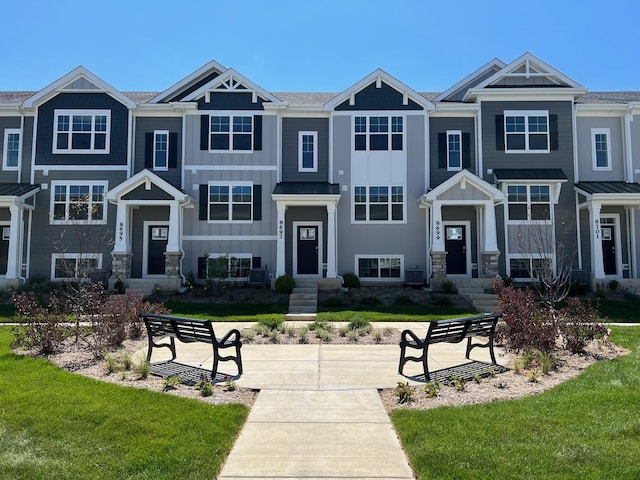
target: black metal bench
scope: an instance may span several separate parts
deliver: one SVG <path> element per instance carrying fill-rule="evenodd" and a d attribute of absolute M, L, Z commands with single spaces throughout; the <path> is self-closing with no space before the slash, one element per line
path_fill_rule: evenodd
<path fill-rule="evenodd" d="M 497 366 L 494 350 L 494 341 L 495 327 L 501 314 L 487 314 L 478 316 L 431 322 L 425 338 L 421 340 L 412 330 L 404 330 L 401 335 L 400 346 L 401 351 L 398 371 L 401 375 L 407 361 L 422 362 L 426 381 L 431 379 L 428 366 L 428 351 L 430 345 L 438 343 L 458 343 L 467 338 L 466 354 L 464 358 L 469 359 L 471 350 L 476 347 L 489 348 L 490 357 L 493 365 Z M 422 350 L 421 357 L 406 356 L 406 348 Z M 485 337 L 489 340 L 485 343 L 472 343 L 474 337 Z"/>
<path fill-rule="evenodd" d="M 139 316 L 144 319 L 148 335 L 149 346 L 147 356 L 147 362 L 151 360 L 152 352 L 154 347 L 163 348 L 169 348 L 172 354 L 172 361 L 176 359 L 175 338 L 184 343 L 201 342 L 211 344 L 213 349 L 213 365 L 210 378 L 215 381 L 218 368 L 218 363 L 231 360 L 236 363 L 238 370 L 238 375 L 242 374 L 241 344 L 241 333 L 236 329 L 232 329 L 223 338 L 216 338 L 212 322 L 208 321 L 148 313 L 143 313 Z M 221 356 L 220 350 L 235 348 L 235 354 Z M 156 343 L 155 339 L 169 337 L 170 343 Z"/>

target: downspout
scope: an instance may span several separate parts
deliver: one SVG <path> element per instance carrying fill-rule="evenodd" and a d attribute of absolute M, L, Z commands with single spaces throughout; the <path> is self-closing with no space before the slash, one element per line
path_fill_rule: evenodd
<path fill-rule="evenodd" d="M 628 111 L 624 116 L 625 157 L 625 182 L 630 183 L 634 182 L 633 165 L 632 145 L 631 128 L 632 112 Z"/>
<path fill-rule="evenodd" d="M 577 108 L 575 103 L 573 103 L 572 108 L 572 142 L 573 152 L 574 174 L 574 184 L 579 183 L 579 166 L 578 159 L 577 136 Z"/>
<path fill-rule="evenodd" d="M 582 249 L 581 239 L 582 240 L 580 229 L 581 231 L 580 212 L 580 208 L 579 203 L 578 192 L 574 192 L 575 199 L 576 217 L 577 244 L 578 266 L 578 270 L 583 270 Z"/>
<path fill-rule="evenodd" d="M 134 126 L 133 123 L 133 114 L 130 108 L 128 111 L 128 128 L 127 151 L 128 177 L 133 176 L 133 170 L 134 168 L 132 159 L 133 157 L 132 153 L 133 145 Z"/>
<path fill-rule="evenodd" d="M 26 263 L 25 274 L 26 275 L 22 276 L 22 262 L 20 268 L 20 272 L 19 277 L 21 281 L 26 282 L 26 280 L 29 276 L 30 266 L 31 238 L 32 238 L 32 218 L 33 210 L 29 209 L 28 212 L 29 217 L 28 217 L 26 246 L 27 256 Z"/>

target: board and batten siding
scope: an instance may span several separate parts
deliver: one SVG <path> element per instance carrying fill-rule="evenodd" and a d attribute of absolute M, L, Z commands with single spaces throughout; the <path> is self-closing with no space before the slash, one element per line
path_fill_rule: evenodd
<path fill-rule="evenodd" d="M 325 118 L 282 118 L 282 182 L 328 182 L 329 168 L 328 152 L 329 146 L 329 120 Z M 299 154 L 300 146 L 299 131 L 309 132 L 317 132 L 317 157 L 315 160 L 317 163 L 317 172 L 299 172 Z"/>
<path fill-rule="evenodd" d="M 475 123 L 474 118 L 462 117 L 453 117 L 449 118 L 439 117 L 435 117 L 429 119 L 430 151 L 430 167 L 431 187 L 434 188 L 444 182 L 457 173 L 457 171 L 448 171 L 446 157 L 446 132 L 453 130 L 461 131 L 463 144 L 462 149 L 463 158 L 462 161 L 462 167 L 477 175 L 475 147 L 476 142 Z M 444 134 L 444 146 L 442 137 Z"/>
<path fill-rule="evenodd" d="M 182 155 L 182 117 L 161 118 L 155 117 L 140 117 L 136 119 L 135 137 L 134 160 L 134 174 L 146 168 L 152 171 L 161 178 L 165 180 L 178 189 L 181 187 Z M 175 145 L 170 145 L 170 150 L 174 150 L 176 156 L 175 167 L 170 161 L 168 170 L 153 170 L 153 132 L 157 130 L 164 130 L 169 132 L 169 141 L 175 140 Z M 147 144 L 151 140 L 151 145 Z"/>
<path fill-rule="evenodd" d="M 624 149 L 622 129 L 622 124 L 623 118 L 617 117 L 588 117 L 578 116 L 576 122 L 579 177 L 580 181 L 624 181 Z M 591 131 L 593 128 L 602 129 L 609 129 L 610 134 L 608 139 L 611 156 L 609 159 L 611 170 L 594 170 L 593 166 L 594 164 L 592 148 L 592 136 Z"/>

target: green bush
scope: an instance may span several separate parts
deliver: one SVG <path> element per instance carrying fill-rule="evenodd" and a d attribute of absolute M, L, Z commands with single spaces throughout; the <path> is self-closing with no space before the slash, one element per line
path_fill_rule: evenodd
<path fill-rule="evenodd" d="M 282 318 L 263 318 L 259 319 L 259 324 L 264 325 L 269 331 L 277 330 L 280 328 L 284 321 L 284 319 Z"/>
<path fill-rule="evenodd" d="M 359 299 L 359 303 L 362 305 L 370 306 L 374 306 L 381 305 L 382 303 L 380 299 L 374 296 L 364 296 Z"/>
<path fill-rule="evenodd" d="M 437 295 L 431 295 L 430 299 L 429 300 L 432 305 L 440 306 L 442 307 L 446 307 L 453 306 L 454 302 L 451 299 L 444 295 L 439 295 L 435 294 Z"/>
<path fill-rule="evenodd" d="M 444 293 L 455 293 L 456 291 L 456 286 L 454 282 L 450 280 L 444 280 L 441 285 L 441 288 Z"/>
<path fill-rule="evenodd" d="M 349 329 L 351 330 L 355 330 L 368 327 L 370 326 L 370 321 L 365 318 L 358 316 L 356 316 L 350 320 L 349 325 Z"/>
<path fill-rule="evenodd" d="M 415 305 L 416 302 L 410 297 L 406 295 L 397 295 L 394 300 L 394 304 L 397 305 Z"/>
<path fill-rule="evenodd" d="M 284 274 L 277 278 L 275 284 L 275 290 L 279 293 L 291 294 L 296 285 L 295 279 L 293 279 L 290 275 Z"/>
<path fill-rule="evenodd" d="M 329 296 L 323 304 L 327 307 L 341 307 L 345 305 L 345 302 L 338 296 Z"/>
<path fill-rule="evenodd" d="M 343 280 L 343 287 L 350 288 L 359 288 L 360 286 L 360 282 L 359 278 L 356 274 L 352 273 L 346 273 L 342 276 Z"/>

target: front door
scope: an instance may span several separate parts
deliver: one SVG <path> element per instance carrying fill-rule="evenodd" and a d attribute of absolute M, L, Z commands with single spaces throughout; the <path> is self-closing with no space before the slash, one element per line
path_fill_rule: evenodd
<path fill-rule="evenodd" d="M 147 263 L 147 275 L 165 275 L 165 253 L 168 240 L 168 226 L 164 225 L 150 225 L 148 228 Z"/>
<path fill-rule="evenodd" d="M 319 265 L 318 259 L 319 251 L 318 226 L 314 225 L 299 225 L 297 228 L 297 275 L 318 275 L 319 271 L 318 265 Z"/>
<path fill-rule="evenodd" d="M 445 225 L 445 249 L 447 253 L 446 259 L 448 275 L 466 275 L 467 272 L 466 225 Z"/>
<path fill-rule="evenodd" d="M 9 239 L 10 235 L 10 226 L 1 226 L 0 224 L 0 229 L 2 233 L 0 240 L 0 275 L 6 275 L 7 271 L 8 263 Z"/>
<path fill-rule="evenodd" d="M 615 220 L 612 218 L 604 218 L 601 223 L 602 245 L 603 260 L 604 274 L 614 276 L 618 274 L 617 269 L 616 241 L 615 234 Z"/>

